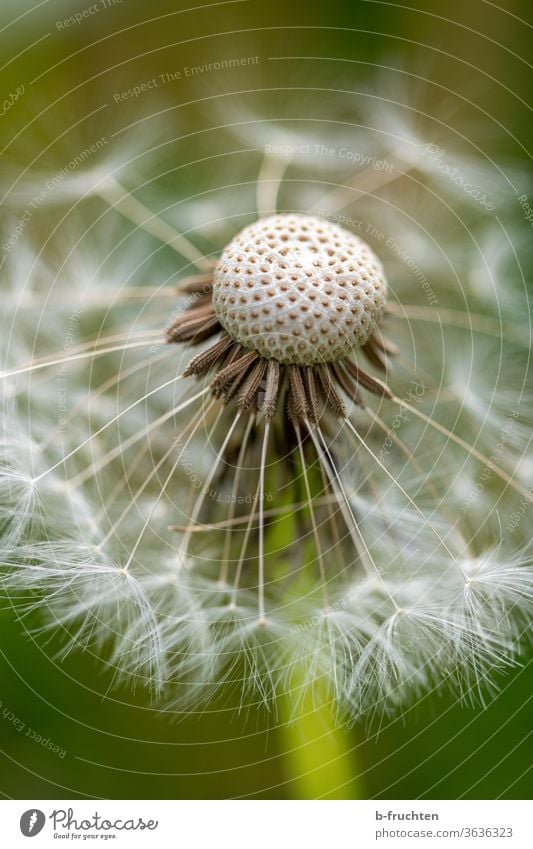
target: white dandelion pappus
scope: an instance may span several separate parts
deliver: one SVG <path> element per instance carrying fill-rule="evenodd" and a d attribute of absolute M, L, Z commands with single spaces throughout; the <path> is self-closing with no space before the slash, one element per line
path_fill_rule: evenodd
<path fill-rule="evenodd" d="M 457 306 L 429 307 L 399 254 L 386 284 L 382 261 L 360 235 L 307 211 L 307 188 L 287 212 L 276 212 L 278 191 L 289 163 L 272 169 L 268 155 L 261 165 L 257 207 L 264 214 L 218 245 L 209 258 L 114 176 L 101 176 L 90 189 L 91 200 L 102 199 L 90 235 L 107 233 L 107 256 L 95 262 L 91 245 L 67 251 L 55 280 L 42 282 L 56 297 L 43 315 L 39 351 L 11 349 L 4 370 L 8 419 L 0 492 L 2 513 L 2 587 L 17 598 L 25 614 L 43 608 L 50 625 L 70 634 L 67 651 L 78 646 L 97 653 L 117 672 L 155 684 L 164 702 L 194 710 L 221 686 L 240 688 L 243 707 L 256 700 L 269 704 L 299 680 L 301 693 L 325 682 L 340 707 L 353 717 L 379 709 L 397 710 L 436 685 L 456 688 L 458 693 L 483 692 L 485 678 L 518 658 L 532 591 L 529 552 L 522 547 L 509 552 L 494 517 L 528 495 L 514 467 L 526 448 L 529 404 L 522 406 L 519 423 L 496 458 L 494 445 L 517 387 L 508 380 L 489 389 L 491 367 L 465 383 L 457 378 L 462 356 L 446 323 L 458 310 L 462 323 L 454 332 L 476 330 L 477 320 Z M 84 279 L 76 293 L 81 323 L 66 351 L 51 342 L 65 332 L 72 309 L 59 296 L 66 281 Z M 312 207 L 349 209 L 358 175 L 348 185 L 314 195 Z M 162 249 L 185 259 L 178 287 L 168 252 L 158 265 L 164 276 L 148 287 L 145 276 Z M 461 512 L 461 486 L 475 486 L 485 467 L 491 470 L 474 511 Z M 59 417 L 57 394 L 49 390 L 59 370 L 67 382 L 65 410 Z M 28 319 L 17 301 L 13 314 L 13 340 Z M 379 175 L 381 191 L 401 180 L 398 170 Z M 194 201 L 195 215 L 213 208 L 210 198 Z M 412 189 L 409 185 L 405 204 L 428 201 Z M 480 345 L 470 360 L 474 368 L 487 361 Z M 434 343 L 442 335 L 452 341 L 450 355 Z M 402 299 L 402 270 L 413 304 Z M 394 207 L 389 204 L 385 226 L 394 228 Z M 472 522 L 478 506 L 486 513 L 483 522 Z M 516 372 L 523 352 L 516 339 Z M 205 220 L 204 234 L 219 232 Z M 38 310 L 39 285 L 31 293 Z M 434 262 L 441 276 L 448 263 Z M 419 253 L 415 239 L 406 254 Z M 367 211 L 379 201 L 369 195 Z"/>

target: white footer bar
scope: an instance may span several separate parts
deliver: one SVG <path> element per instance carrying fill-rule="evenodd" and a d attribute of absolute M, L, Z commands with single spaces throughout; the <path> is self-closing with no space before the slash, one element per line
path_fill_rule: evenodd
<path fill-rule="evenodd" d="M 76 844 L 88 846 L 145 847 L 196 849 L 310 849 L 364 849 L 371 847 L 422 849 L 429 847 L 507 847 L 511 849 L 530 849 L 533 845 L 530 803 L 518 801 L 257 801 L 163 801 L 159 800 L 73 801 L 24 800 L 0 802 L 0 823 L 1 845 L 7 847 L 30 846 L 35 848 Z"/>

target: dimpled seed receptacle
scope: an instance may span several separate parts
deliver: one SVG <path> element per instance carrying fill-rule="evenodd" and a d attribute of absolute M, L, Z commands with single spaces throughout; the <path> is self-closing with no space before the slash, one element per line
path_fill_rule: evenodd
<path fill-rule="evenodd" d="M 307 214 L 278 214 L 260 220 L 242 230 L 224 250 L 215 268 L 213 286 L 213 307 L 221 324 L 232 338 L 248 349 L 257 351 L 262 357 L 288 364 L 308 365 L 339 360 L 366 342 L 380 318 L 386 301 L 387 286 L 381 263 L 368 245 L 360 238 L 334 223 Z"/>

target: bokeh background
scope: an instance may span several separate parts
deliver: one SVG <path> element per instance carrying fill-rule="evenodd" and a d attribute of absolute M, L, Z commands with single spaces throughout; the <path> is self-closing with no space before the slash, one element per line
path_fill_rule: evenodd
<path fill-rule="evenodd" d="M 252 191 L 262 153 L 260 146 L 235 159 L 227 134 L 217 130 L 230 115 L 305 119 L 305 115 L 333 119 L 347 114 L 350 92 L 380 97 L 382 83 L 409 95 L 427 118 L 465 133 L 495 162 L 512 160 L 520 170 L 529 164 L 531 66 L 526 62 L 531 43 L 531 8 L 528 2 L 418 2 L 413 5 L 357 0 L 279 0 L 218 3 L 108 0 L 78 22 L 60 23 L 92 6 L 89 2 L 2 0 L 0 13 L 2 98 L 19 93 L 0 118 L 2 195 L 17 173 L 33 174 L 34 186 L 94 141 L 134 122 L 135 128 L 114 138 L 105 155 L 121 157 L 127 147 L 139 153 L 161 140 L 181 136 L 181 145 L 160 150 L 158 167 L 167 197 L 174 184 L 178 195 L 196 194 L 223 183 L 238 183 Z M 297 726 L 288 732 L 264 709 L 240 712 L 229 694 L 200 714 L 168 717 L 143 691 L 118 687 L 94 657 L 79 651 L 58 662 L 59 638 L 35 639 L 30 630 L 38 615 L 21 620 L 6 601 L 0 614 L 0 792 L 6 798 L 307 798 L 315 795 L 332 763 L 347 782 L 331 796 L 378 798 L 527 798 L 530 794 L 531 669 L 526 665 L 499 678 L 500 690 L 486 694 L 485 706 L 460 704 L 443 694 L 431 694 L 399 716 L 335 730 L 307 725 L 322 743 L 307 753 Z M 257 57 L 258 61 L 234 69 L 210 70 L 187 76 L 184 69 L 234 57 Z M 181 74 L 181 78 L 118 102 L 114 96 L 161 74 Z M 193 168 L 176 169 L 178 158 L 204 160 Z M 157 198 L 157 180 L 150 188 Z"/>

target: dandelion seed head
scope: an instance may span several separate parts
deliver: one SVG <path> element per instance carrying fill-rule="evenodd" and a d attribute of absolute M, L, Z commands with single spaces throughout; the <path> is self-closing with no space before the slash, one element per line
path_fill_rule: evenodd
<path fill-rule="evenodd" d="M 366 343 L 382 314 L 386 299 L 386 283 L 381 263 L 367 244 L 358 237 L 336 224 L 311 215 L 297 214 L 279 214 L 260 220 L 241 231 L 224 250 L 214 272 L 213 305 L 219 321 L 233 339 L 266 358 L 273 358 L 283 363 L 305 365 L 336 361 Z"/>
<path fill-rule="evenodd" d="M 521 539 L 527 533 L 531 463 L 525 458 L 533 403 L 524 382 L 525 314 L 516 245 L 463 188 L 470 181 L 504 214 L 508 192 L 491 175 L 492 166 L 423 118 L 424 85 L 413 102 L 413 76 L 399 73 L 378 80 L 372 91 L 337 96 L 347 108 L 339 121 L 299 125 L 246 112 L 246 98 L 224 103 L 224 133 L 244 139 L 248 157 L 265 147 L 256 182 L 242 180 L 242 161 L 224 155 L 223 185 L 200 186 L 194 198 L 175 179 L 166 197 L 162 177 L 177 161 L 172 140 L 147 138 L 139 122 L 73 171 L 51 157 L 10 196 L 11 230 L 46 179 L 55 187 L 5 258 L 6 306 L 2 320 L 6 433 L 0 441 L 0 585 L 20 606 L 24 627 L 60 630 L 65 648 L 98 654 L 115 676 L 155 685 L 163 704 L 197 711 L 222 686 L 239 690 L 243 709 L 290 692 L 296 712 L 310 692 L 330 692 L 340 713 L 356 716 L 398 710 L 435 686 L 482 693 L 487 678 L 519 658 L 531 600 L 531 567 Z M 385 309 L 387 288 L 381 262 L 351 228 L 377 244 L 398 301 Z M 87 144 L 78 138 L 63 159 L 70 162 Z M 254 207 L 260 219 L 236 235 Z M 337 151 L 337 157 L 319 153 L 324 144 Z M 504 539 L 506 522 L 517 552 Z M 41 237 L 53 227 L 45 253 Z M 77 201 L 67 217 L 63 205 Z"/>

